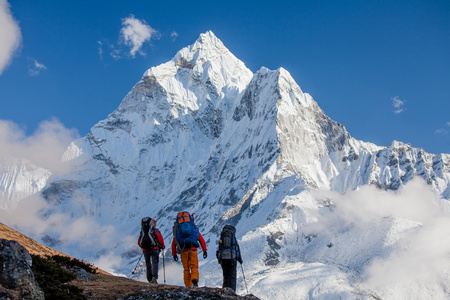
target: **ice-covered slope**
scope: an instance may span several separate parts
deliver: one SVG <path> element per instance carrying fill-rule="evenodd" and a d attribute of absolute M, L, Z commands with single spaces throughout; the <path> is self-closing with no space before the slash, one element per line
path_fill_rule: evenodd
<path fill-rule="evenodd" d="M 8 158 L 0 161 L 0 209 L 8 211 L 16 207 L 19 201 L 29 196 L 36 194 L 44 188 L 51 175 L 49 170 L 39 167 L 24 159 L 16 158 Z"/>
<path fill-rule="evenodd" d="M 262 68 L 254 74 L 223 45 L 212 32 L 206 32 L 192 45 L 179 51 L 171 61 L 148 70 L 113 113 L 93 127 L 87 136 L 72 143 L 62 159 L 75 163 L 72 173 L 50 179 L 41 195 L 51 204 L 44 213 L 45 217 L 68 215 L 71 225 L 90 221 L 84 233 L 71 234 L 53 227 L 45 238 L 56 247 L 72 247 L 63 251 L 98 263 L 115 260 L 113 271 L 127 273 L 133 268 L 139 253 L 134 241 L 141 218 L 148 215 L 156 219 L 169 245 L 175 213 L 182 210 L 195 212 L 197 223 L 207 241 L 211 255 L 201 269 L 201 284 L 219 285 L 221 280 L 213 254 L 218 231 L 226 223 L 236 225 L 244 254 L 251 291 L 261 297 L 267 295 L 268 299 L 291 295 L 305 297 L 371 297 L 372 293 L 367 287 L 359 287 L 362 277 L 376 258 L 389 256 L 396 248 L 403 235 L 418 226 L 417 220 L 394 217 L 376 219 L 372 227 L 339 219 L 335 212 L 341 206 L 333 204 L 337 194 L 322 196 L 322 191 L 344 193 L 369 185 L 385 190 L 398 190 L 417 177 L 425 179 L 431 189 L 444 200 L 450 197 L 450 156 L 446 154 L 435 155 L 396 141 L 386 148 L 353 139 L 343 126 L 327 116 L 309 94 L 304 93 L 286 70 Z M 354 240 L 354 247 L 349 247 L 348 240 Z M 98 243 L 86 243 L 91 239 Z"/>

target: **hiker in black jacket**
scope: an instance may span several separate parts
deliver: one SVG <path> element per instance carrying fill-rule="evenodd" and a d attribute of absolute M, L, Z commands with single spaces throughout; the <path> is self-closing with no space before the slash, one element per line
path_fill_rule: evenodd
<path fill-rule="evenodd" d="M 237 262 L 242 263 L 242 258 L 240 250 L 235 234 L 236 229 L 230 225 L 225 225 L 222 230 L 220 237 L 219 244 L 216 252 L 216 256 L 218 261 L 222 268 L 223 274 L 223 288 L 228 287 L 235 291 L 236 291 L 237 269 Z"/>
<path fill-rule="evenodd" d="M 157 284 L 158 274 L 159 254 L 161 249 L 165 249 L 165 246 L 163 238 L 160 232 L 156 227 L 156 221 L 148 217 L 144 217 L 141 222 L 141 231 L 138 240 L 138 244 L 142 249 L 146 264 L 146 273 L 148 282 L 151 283 Z"/>

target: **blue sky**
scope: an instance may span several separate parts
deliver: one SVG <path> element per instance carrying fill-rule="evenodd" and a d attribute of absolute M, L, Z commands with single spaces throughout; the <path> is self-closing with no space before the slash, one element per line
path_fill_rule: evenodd
<path fill-rule="evenodd" d="M 283 67 L 291 73 L 304 92 L 310 93 L 327 115 L 344 125 L 354 138 L 387 146 L 395 139 L 420 147 L 431 153 L 450 153 L 450 0 L 422 1 L 409 0 L 373 1 L 196 1 L 96 1 L 0 0 L 0 120 L 7 120 L 16 124 L 28 135 L 33 135 L 40 122 L 56 118 L 68 129 L 76 128 L 81 136 L 87 134 L 90 128 L 117 108 L 123 98 L 147 69 L 170 60 L 178 50 L 193 43 L 201 33 L 212 30 L 228 49 L 254 72 L 263 66 L 273 69 Z"/>

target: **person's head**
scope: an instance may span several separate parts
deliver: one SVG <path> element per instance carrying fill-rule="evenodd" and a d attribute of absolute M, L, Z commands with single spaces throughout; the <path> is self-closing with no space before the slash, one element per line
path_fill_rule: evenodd
<path fill-rule="evenodd" d="M 142 217 L 141 225 L 143 225 L 145 223 L 149 222 L 149 220 L 152 220 L 153 222 L 153 226 L 156 227 L 157 221 L 154 219 L 149 218 L 151 217 L 144 217 L 143 219 Z"/>
<path fill-rule="evenodd" d="M 151 218 L 149 217 L 144 217 L 143 219 L 142 217 L 141 224 L 142 226 L 143 224 L 148 222 Z"/>

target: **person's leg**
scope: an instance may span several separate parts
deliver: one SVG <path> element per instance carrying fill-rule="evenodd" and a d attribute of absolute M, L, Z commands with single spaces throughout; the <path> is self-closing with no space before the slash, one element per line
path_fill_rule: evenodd
<path fill-rule="evenodd" d="M 237 272 L 237 262 L 235 261 L 234 261 L 231 263 L 230 270 L 229 276 L 230 275 L 229 279 L 230 287 L 234 290 L 232 291 L 236 291 Z"/>
<path fill-rule="evenodd" d="M 197 284 L 199 280 L 198 262 L 198 258 L 197 251 L 189 251 L 189 266 L 191 270 L 191 281 L 195 279 Z"/>
<path fill-rule="evenodd" d="M 189 264 L 189 257 L 190 251 L 186 251 L 181 253 L 181 259 L 184 271 L 184 283 L 186 287 L 192 286 L 191 275 Z"/>
<path fill-rule="evenodd" d="M 150 251 L 151 255 L 152 273 L 152 281 L 153 283 L 157 283 L 159 266 L 159 251 L 154 249 Z"/>
<path fill-rule="evenodd" d="M 150 252 L 148 251 L 144 251 L 143 253 L 144 255 L 146 267 L 146 273 L 147 281 L 150 282 L 151 282 L 152 278 L 152 267 L 151 263 Z"/>
<path fill-rule="evenodd" d="M 229 261 L 225 260 L 223 261 L 222 262 L 223 280 L 223 288 L 229 287 L 230 289 L 232 286 L 230 280 L 231 266 Z"/>

